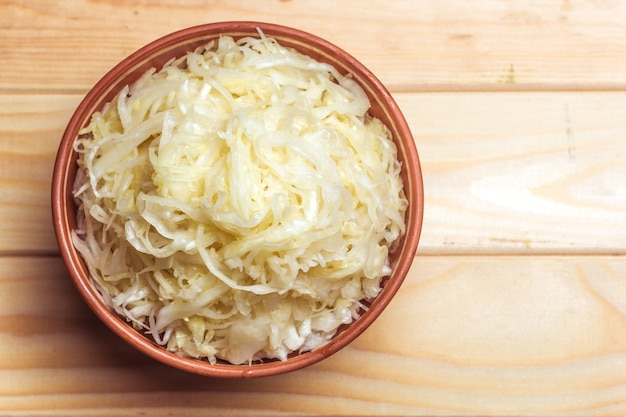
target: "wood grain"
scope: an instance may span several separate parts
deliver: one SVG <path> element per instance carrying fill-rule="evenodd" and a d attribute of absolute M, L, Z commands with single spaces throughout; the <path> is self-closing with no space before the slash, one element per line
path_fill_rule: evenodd
<path fill-rule="evenodd" d="M 264 416 L 301 415 L 460 416 L 626 416 L 626 112 L 626 3 L 614 0 L 511 1 L 393 1 L 215 0 L 104 1 L 100 0 L 7 0 L 0 3 L 0 255 L 0 416 Z M 58 252 L 51 222 L 49 189 L 55 154 L 66 123 L 88 89 L 121 59 L 150 41 L 183 27 L 224 20 L 259 20 L 294 26 L 328 39 L 363 61 L 392 90 L 412 129 L 422 162 L 425 190 L 425 219 L 419 250 L 405 283 L 387 310 L 358 340 L 326 361 L 292 374 L 255 380 L 215 380 L 185 373 L 159 364 L 127 346 L 98 321 L 74 289 Z"/>
<path fill-rule="evenodd" d="M 626 228 L 626 125 L 624 121 L 626 94 L 619 92 L 551 92 L 473 93 L 425 93 L 396 95 L 414 134 L 423 167 L 426 206 L 423 237 L 420 243 L 422 253 L 584 253 L 625 254 L 626 244 L 623 232 Z"/>
<path fill-rule="evenodd" d="M 498 253 L 579 253 L 625 254 L 626 206 L 626 126 L 623 121 L 626 92 L 504 92 L 498 93 L 458 92 L 454 93 L 395 93 L 396 97 L 412 129 L 419 151 L 423 170 L 426 209 L 420 251 L 425 254 Z M 0 253 L 56 253 L 56 244 L 51 226 L 49 189 L 55 154 L 65 126 L 82 95 L 21 95 L 0 96 L 0 105 L 9 110 L 0 116 L 0 136 L 7 139 L 0 146 L 0 216 L 8 221 L 0 223 Z"/>
<path fill-rule="evenodd" d="M 0 216 L 3 220 L 0 224 L 0 254 L 48 254 L 57 252 L 57 247 L 53 232 L 50 201 L 50 188 L 55 156 L 65 127 L 77 105 L 82 97 L 76 95 L 30 94 L 0 94 L 0 183 Z"/>
<path fill-rule="evenodd" d="M 416 415 L 421 414 L 496 415 L 539 414 L 596 415 L 626 412 L 626 375 L 626 257 L 419 256 L 401 290 L 384 314 L 351 346 L 323 362 L 299 372 L 256 380 L 216 380 L 187 374 L 156 363 L 123 344 L 89 312 L 68 279 L 58 258 L 2 257 L 0 265 L 0 409 L 52 415 L 127 415 L 141 411 L 153 415 L 212 412 L 236 416 L 245 411 L 261 414 L 362 415 Z"/>
<path fill-rule="evenodd" d="M 332 41 L 364 62 L 394 91 L 422 89 L 502 89 L 514 84 L 536 89 L 601 89 L 626 87 L 623 57 L 626 53 L 626 3 L 611 0 L 593 1 L 565 0 L 548 4 L 540 0 L 513 3 L 494 0 L 467 3 L 456 1 L 431 2 L 407 0 L 369 3 L 365 7 L 360 0 L 350 0 L 337 2 L 293 0 L 243 1 L 174 1 L 160 0 L 151 2 L 67 0 L 54 1 L 40 0 L 27 2 L 11 0 L 4 2 L 0 22 L 3 64 L 0 68 L 0 88 L 14 90 L 56 90 L 84 92 L 110 68 L 130 53 L 152 40 L 184 27 L 225 20 L 254 20 L 296 26 Z"/>

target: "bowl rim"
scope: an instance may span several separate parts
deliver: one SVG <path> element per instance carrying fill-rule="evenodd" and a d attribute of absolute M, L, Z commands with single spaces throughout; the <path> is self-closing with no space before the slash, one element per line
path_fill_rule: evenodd
<path fill-rule="evenodd" d="M 208 23 L 181 29 L 161 37 L 139 48 L 110 69 L 87 93 L 74 112 L 63 134 L 54 164 L 51 193 L 54 230 L 62 258 L 78 291 L 98 318 L 115 333 L 135 348 L 150 357 L 175 368 L 206 376 L 228 378 L 269 376 L 289 372 L 314 364 L 344 348 L 370 326 L 386 307 L 399 289 L 410 268 L 417 250 L 422 228 L 424 205 L 423 182 L 420 161 L 410 128 L 394 98 L 383 84 L 373 73 L 354 57 L 329 41 L 302 30 L 291 27 L 258 21 L 227 21 Z M 184 357 L 168 351 L 134 329 L 107 306 L 92 282 L 82 259 L 72 244 L 71 237 L 73 200 L 70 181 L 75 167 L 76 154 L 73 147 L 78 132 L 95 110 L 119 91 L 115 89 L 133 81 L 120 82 L 127 79 L 130 74 L 141 74 L 150 67 L 163 65 L 155 58 L 165 58 L 165 52 L 175 49 L 191 50 L 190 45 L 205 43 L 208 39 L 224 35 L 239 37 L 252 35 L 260 30 L 266 36 L 304 48 L 310 48 L 311 54 L 319 53 L 322 58 L 340 66 L 340 72 L 349 71 L 370 97 L 374 97 L 392 126 L 388 126 L 393 133 L 394 141 L 409 162 L 402 167 L 405 182 L 404 188 L 410 203 L 406 215 L 407 227 L 398 259 L 380 294 L 373 300 L 368 310 L 350 324 L 346 330 L 337 334 L 326 344 L 319 348 L 292 356 L 287 360 L 238 365 L 223 363 L 211 364 L 207 361 Z"/>

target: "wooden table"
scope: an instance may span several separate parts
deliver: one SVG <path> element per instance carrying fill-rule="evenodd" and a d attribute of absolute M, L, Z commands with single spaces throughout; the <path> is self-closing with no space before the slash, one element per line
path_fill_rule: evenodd
<path fill-rule="evenodd" d="M 615 415 L 626 415 L 626 3 L 618 0 L 508 1 L 363 1 L 359 0 L 175 1 L 3 0 L 0 6 L 0 416 L 257 415 Z M 183 27 L 221 20 L 259 20 L 294 26 L 329 39 L 367 64 L 392 91 L 411 125 L 423 165 L 426 210 L 420 248 L 402 290 L 377 322 L 348 348 L 310 368 L 281 376 L 250 380 L 214 380 L 171 369 L 134 351 L 101 325 L 79 297 L 60 258 L 52 228 L 49 196 L 53 161 L 65 124 L 88 89 L 113 65 L 149 41 Z"/>

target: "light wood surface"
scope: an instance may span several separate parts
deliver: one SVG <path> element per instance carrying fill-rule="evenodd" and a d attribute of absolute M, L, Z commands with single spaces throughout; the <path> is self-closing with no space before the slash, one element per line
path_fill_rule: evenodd
<path fill-rule="evenodd" d="M 0 415 L 4 416 L 339 415 L 470 415 L 609 416 L 626 415 L 626 14 L 626 3 L 618 0 L 508 1 L 326 1 L 283 0 L 251 1 L 159 0 L 153 1 L 7 0 L 0 2 L 0 332 Z M 92 315 L 72 285 L 58 252 L 51 223 L 50 186 L 54 158 L 65 124 L 88 89 L 113 65 L 149 41 L 187 26 L 222 20 L 258 20 L 294 26 L 326 38 L 366 63 L 392 91 L 412 128 L 422 162 L 426 197 L 423 233 L 417 255 L 405 284 L 381 318 L 349 347 L 313 367 L 281 376 L 251 380 L 216 380 L 187 374 L 156 363 L 121 342 Z"/>

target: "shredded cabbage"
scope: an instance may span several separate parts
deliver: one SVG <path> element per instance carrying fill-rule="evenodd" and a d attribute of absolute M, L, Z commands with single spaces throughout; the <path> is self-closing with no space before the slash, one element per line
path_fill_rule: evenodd
<path fill-rule="evenodd" d="M 79 228 L 72 237 L 106 303 L 157 343 L 183 356 L 241 364 L 269 358 L 284 360 L 292 353 L 313 350 L 329 341 L 341 325 L 353 322 L 381 289 L 381 279 L 391 273 L 387 254 L 404 231 L 405 200 L 396 149 L 384 124 L 368 114 L 369 100 L 357 83 L 330 66 L 295 51 L 260 33 L 260 38 L 249 37 L 238 40 L 224 36 L 160 69 L 149 71 L 94 115 L 75 143 L 79 167 L 74 190 L 79 208 Z"/>

